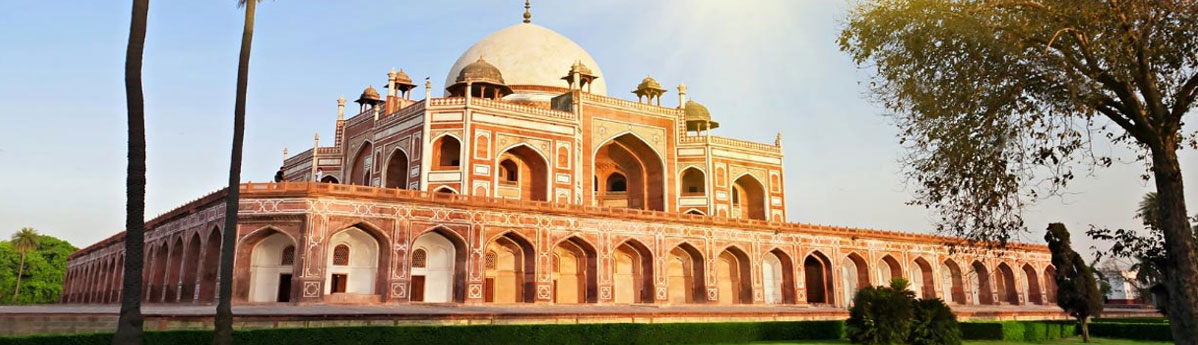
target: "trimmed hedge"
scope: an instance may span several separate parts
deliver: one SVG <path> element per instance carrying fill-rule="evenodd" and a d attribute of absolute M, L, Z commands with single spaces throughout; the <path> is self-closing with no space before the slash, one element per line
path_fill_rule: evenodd
<path fill-rule="evenodd" d="M 1135 317 L 1127 317 L 1123 318 L 1096 318 L 1092 320 L 1092 323 L 1127 323 L 1150 324 L 1169 324 L 1169 319 L 1162 317 L 1145 317 L 1141 318 Z"/>
<path fill-rule="evenodd" d="M 960 324 L 964 339 L 971 340 L 1031 341 L 1049 340 L 1073 336 L 1076 331 L 1076 325 L 1070 321 L 1004 321 L 1002 322 L 964 322 Z"/>
<path fill-rule="evenodd" d="M 347 344 L 406 343 L 523 345 L 528 344 L 597 344 L 641 344 L 648 345 L 681 344 L 740 343 L 765 341 L 811 340 L 841 339 L 845 330 L 844 321 L 800 321 L 794 322 L 620 324 L 522 325 L 428 326 L 376 326 L 239 330 L 233 334 L 237 344 Z M 80 345 L 111 343 L 111 333 L 95 334 L 69 334 L 0 338 L 0 345 L 53 344 Z M 146 332 L 146 344 L 211 344 L 211 330 L 175 330 L 177 331 Z"/>
<path fill-rule="evenodd" d="M 1108 322 L 1092 322 L 1089 326 L 1091 336 L 1125 339 L 1140 340 L 1163 341 L 1173 341 L 1172 331 L 1169 324 L 1165 323 L 1130 323 Z"/>

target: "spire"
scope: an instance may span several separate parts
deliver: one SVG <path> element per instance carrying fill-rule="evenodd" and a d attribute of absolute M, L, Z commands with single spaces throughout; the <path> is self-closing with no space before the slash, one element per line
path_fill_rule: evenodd
<path fill-rule="evenodd" d="M 527 0 L 525 2 L 525 12 L 523 15 L 523 23 L 531 23 L 530 2 L 531 1 Z"/>

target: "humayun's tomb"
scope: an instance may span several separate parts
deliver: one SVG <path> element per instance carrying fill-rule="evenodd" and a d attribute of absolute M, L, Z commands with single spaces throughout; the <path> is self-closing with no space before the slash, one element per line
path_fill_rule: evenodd
<path fill-rule="evenodd" d="M 381 92 L 368 86 L 346 117 L 346 99 L 337 100 L 334 138 L 314 141 L 311 149 L 285 158 L 277 182 L 242 184 L 237 229 L 223 229 L 225 191 L 206 195 L 147 222 L 144 302 L 159 304 L 209 304 L 215 300 L 221 231 L 237 231 L 233 299 L 238 306 L 279 305 L 537 304 L 654 305 L 752 304 L 844 308 L 857 288 L 888 283 L 893 277 L 907 277 L 917 295 L 939 297 L 954 305 L 1001 305 L 1027 307 L 1053 304 L 1053 269 L 1046 246 L 1014 243 L 999 251 L 949 250 L 942 236 L 788 223 L 782 143 L 759 143 L 717 136 L 719 113 L 687 98 L 684 84 L 668 90 L 652 78 L 618 88 L 628 99 L 610 96 L 600 65 L 572 40 L 527 20 L 484 37 L 461 55 L 436 91 L 431 80 L 418 85 L 402 70 L 389 72 Z M 69 304 L 119 303 L 123 259 L 122 232 L 71 255 L 62 302 Z"/>

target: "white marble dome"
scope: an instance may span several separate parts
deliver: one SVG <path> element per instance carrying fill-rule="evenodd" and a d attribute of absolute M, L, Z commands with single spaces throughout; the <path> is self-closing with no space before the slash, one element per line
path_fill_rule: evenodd
<path fill-rule="evenodd" d="M 516 88 L 515 93 L 507 98 L 545 100 L 555 95 L 539 94 L 535 91 L 522 91 L 517 88 L 522 85 L 529 85 L 567 88 L 569 84 L 563 79 L 576 61 L 580 61 L 600 77 L 591 84 L 591 93 L 599 95 L 606 95 L 606 86 L 599 66 L 585 50 L 573 41 L 547 28 L 532 23 L 522 23 L 505 28 L 482 39 L 465 51 L 457 60 L 446 77 L 445 87 L 453 84 L 462 68 L 476 61 L 481 57 L 499 69 L 507 85 Z"/>

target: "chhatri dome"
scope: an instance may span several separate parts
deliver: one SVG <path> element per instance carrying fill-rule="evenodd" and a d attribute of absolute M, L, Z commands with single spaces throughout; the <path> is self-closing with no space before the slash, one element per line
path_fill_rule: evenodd
<path fill-rule="evenodd" d="M 465 51 L 457 60 L 446 76 L 444 85 L 453 85 L 462 69 L 482 58 L 500 71 L 507 86 L 515 93 L 507 98 L 517 100 L 521 99 L 545 101 L 564 92 L 568 87 L 567 82 L 562 79 L 576 63 L 580 62 L 591 69 L 594 75 L 603 77 L 599 66 L 585 50 L 573 41 L 558 33 L 544 27 L 531 23 L 526 11 L 525 22 L 505 28 L 482 39 Z M 606 96 L 606 86 L 603 78 L 592 81 L 591 93 Z M 562 90 L 547 90 L 546 87 Z"/>

